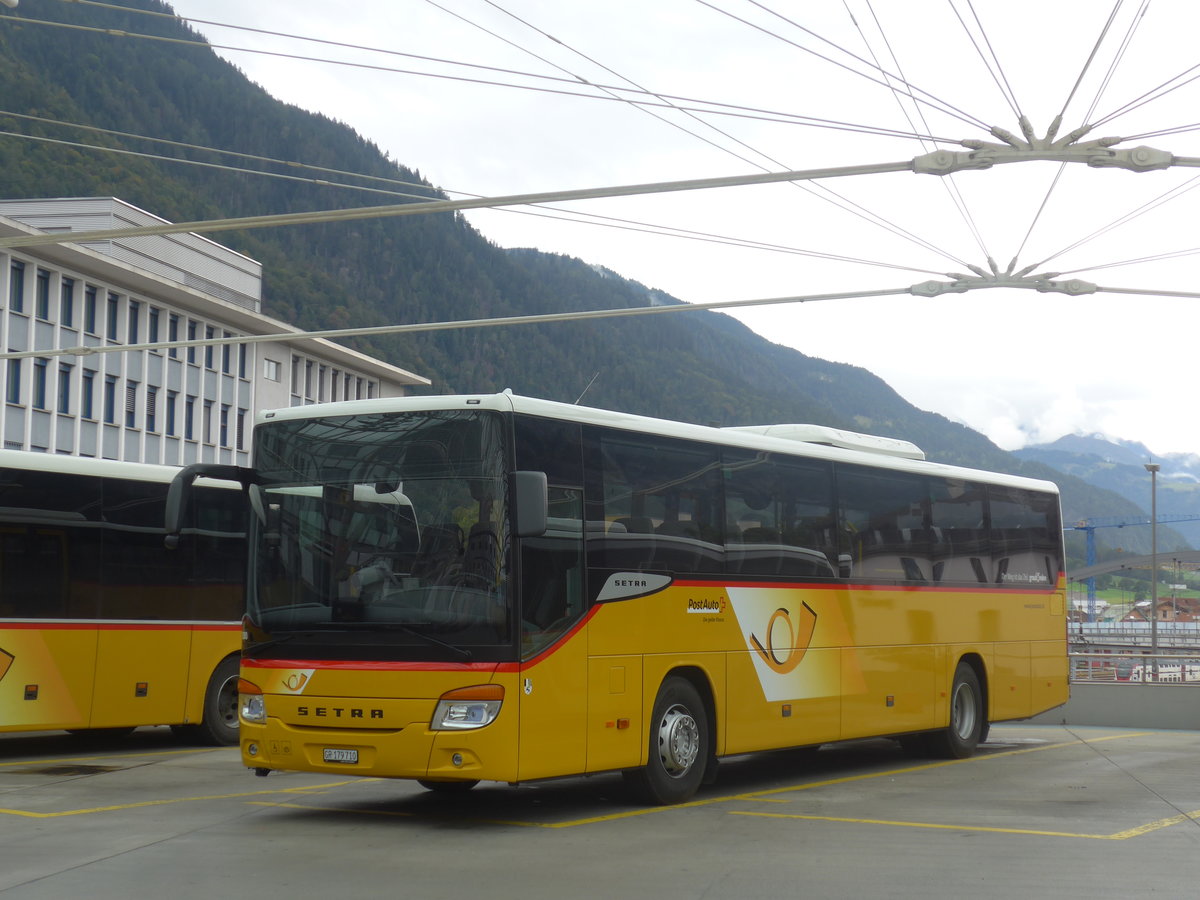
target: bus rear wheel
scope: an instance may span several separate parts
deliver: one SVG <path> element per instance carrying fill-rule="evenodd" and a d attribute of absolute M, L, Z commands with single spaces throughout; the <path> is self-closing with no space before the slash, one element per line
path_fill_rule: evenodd
<path fill-rule="evenodd" d="M 624 772 L 625 780 L 636 796 L 644 802 L 661 805 L 684 802 L 693 796 L 702 782 L 709 755 L 709 727 L 706 709 L 698 691 L 689 681 L 680 677 L 670 677 L 663 683 L 655 703 L 649 731 L 648 761 L 644 767 Z"/>
<path fill-rule="evenodd" d="M 983 696 L 978 678 L 973 667 L 961 661 L 956 668 L 950 695 L 950 720 L 947 728 L 927 734 L 924 739 L 930 756 L 948 759 L 960 759 L 970 757 L 975 751 L 984 733 L 985 714 L 983 706 Z"/>

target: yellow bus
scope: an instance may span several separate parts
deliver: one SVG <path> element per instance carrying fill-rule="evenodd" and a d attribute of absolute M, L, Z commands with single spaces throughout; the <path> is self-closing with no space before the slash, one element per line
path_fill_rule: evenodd
<path fill-rule="evenodd" d="M 236 486 L 199 482 L 176 550 L 164 547 L 165 502 L 177 468 L 5 450 L 0 451 L 0 733 L 57 730 L 118 733 L 144 725 L 171 725 L 184 734 L 215 744 L 237 743 L 237 680 L 246 559 L 246 501 Z"/>
<path fill-rule="evenodd" d="M 645 801 L 668 804 L 688 799 L 729 754 L 891 735 L 913 752 L 954 757 L 971 755 L 993 721 L 1023 718 L 1066 702 L 1068 687 L 1062 541 L 1058 492 L 1052 483 L 935 464 L 910 443 L 806 426 L 711 429 L 505 394 L 400 398 L 326 404 L 264 413 L 256 426 L 254 470 L 207 471 L 251 484 L 251 560 L 240 687 L 242 758 L 257 774 L 286 770 L 416 779 L 431 790 L 465 790 L 481 780 L 516 782 L 619 770 Z"/>

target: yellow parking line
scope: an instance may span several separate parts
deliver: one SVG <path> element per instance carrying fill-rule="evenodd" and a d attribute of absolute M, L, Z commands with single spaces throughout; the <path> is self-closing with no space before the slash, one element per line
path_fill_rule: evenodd
<path fill-rule="evenodd" d="M 1150 732 L 1131 732 L 1034 746 L 960 759 L 942 760 L 878 772 L 865 773 L 764 790 L 704 798 L 670 806 L 648 807 L 559 822 L 501 820 L 467 817 L 470 821 L 515 826 L 545 828 L 565 828 L 616 821 L 639 816 L 660 814 L 736 801 L 772 803 L 785 802 L 780 795 L 818 788 L 888 777 L 913 774 L 953 765 L 976 763 L 1017 755 L 1142 736 Z M 37 812 L 0 808 L 0 814 L 36 818 L 53 818 L 199 801 L 258 797 L 275 794 L 311 794 L 332 788 L 361 783 L 375 779 L 355 778 L 343 781 L 308 787 L 143 801 L 135 803 L 55 812 Z M 427 813 L 418 814 L 252 801 L 264 805 L 368 815 L 372 814 L 430 818 Z M 1182 816 L 1118 834 L 1130 836 L 1183 821 L 1187 818 Z M 127 754 L 134 757 L 213 751 L 203 749 Z M 923 825 L 919 823 L 894 823 L 912 827 L 949 828 L 959 826 Z M 113 759 L 109 757 L 79 757 L 65 762 L 87 759 Z M 815 818 L 820 817 L 786 816 L 780 817 Z M 39 761 L 40 765 L 62 763 L 51 763 Z M 733 813 L 747 815 L 756 813 Z M 32 765 L 27 761 L 21 765 Z"/>
<path fill-rule="evenodd" d="M 226 748 L 207 748 L 184 749 L 165 751 L 149 751 L 119 753 L 100 755 L 77 756 L 55 759 L 24 759 L 19 761 L 5 762 L 0 762 L 0 768 L 15 768 L 44 767 L 54 765 L 89 763 L 101 762 L 107 760 L 148 757 L 161 757 L 202 754 L 215 752 Z"/>
<path fill-rule="evenodd" d="M 28 818 L 47 819 L 126 810 L 190 802 L 232 799 L 278 794 L 310 794 L 330 788 L 339 787 L 359 781 L 355 780 L 303 787 L 201 796 L 193 796 L 170 799 L 149 800 L 126 804 L 51 812 L 41 812 L 26 810 L 0 808 L 0 815 L 9 815 Z"/>
<path fill-rule="evenodd" d="M 1198 810 L 1111 834 L 1078 833 L 1032 829 L 1010 828 L 872 819 L 745 811 L 734 811 L 730 814 L 757 817 L 804 820 L 899 827 L 995 833 L 1102 840 L 1124 840 L 1166 828 L 1182 822 L 1200 819 L 1200 810 Z"/>

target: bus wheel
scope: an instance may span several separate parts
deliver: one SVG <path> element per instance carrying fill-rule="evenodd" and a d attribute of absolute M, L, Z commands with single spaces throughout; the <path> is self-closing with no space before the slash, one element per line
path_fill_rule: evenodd
<path fill-rule="evenodd" d="M 186 733 L 205 743 L 221 746 L 237 744 L 239 737 L 238 682 L 240 659 L 235 656 L 227 658 L 220 663 L 210 678 L 206 691 L 201 724 L 190 727 Z"/>
<path fill-rule="evenodd" d="M 961 661 L 956 668 L 950 696 L 950 721 L 947 728 L 926 735 L 926 744 L 930 755 L 941 758 L 966 758 L 972 755 L 981 739 L 985 718 L 982 700 L 982 693 L 977 675 L 972 667 Z"/>
<path fill-rule="evenodd" d="M 626 781 L 637 797 L 645 802 L 662 805 L 683 802 L 694 795 L 703 780 L 709 751 L 708 723 L 705 707 L 695 687 L 684 678 L 672 677 L 663 683 L 655 703 L 649 731 L 649 753 L 647 766 L 624 773 Z"/>
<path fill-rule="evenodd" d="M 468 792 L 479 783 L 478 780 L 446 781 L 442 781 L 425 779 L 418 779 L 418 783 L 423 787 L 436 793 L 449 794 L 458 794 Z"/>

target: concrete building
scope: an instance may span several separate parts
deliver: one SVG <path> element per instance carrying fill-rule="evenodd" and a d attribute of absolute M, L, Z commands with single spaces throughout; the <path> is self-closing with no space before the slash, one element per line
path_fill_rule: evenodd
<path fill-rule="evenodd" d="M 10 358 L 0 365 L 0 433 L 5 448 L 174 465 L 203 461 L 248 464 L 253 417 L 258 410 L 337 400 L 402 395 L 427 379 L 329 341 L 304 338 L 298 329 L 261 314 L 261 264 L 200 235 L 175 234 L 0 249 L 0 351 L 16 352 L 79 348 L 80 354 Z M 72 232 L 158 224 L 165 221 L 115 198 L 0 200 L 0 239 L 50 232 Z M 98 352 L 102 348 L 294 333 L 295 340 Z"/>

